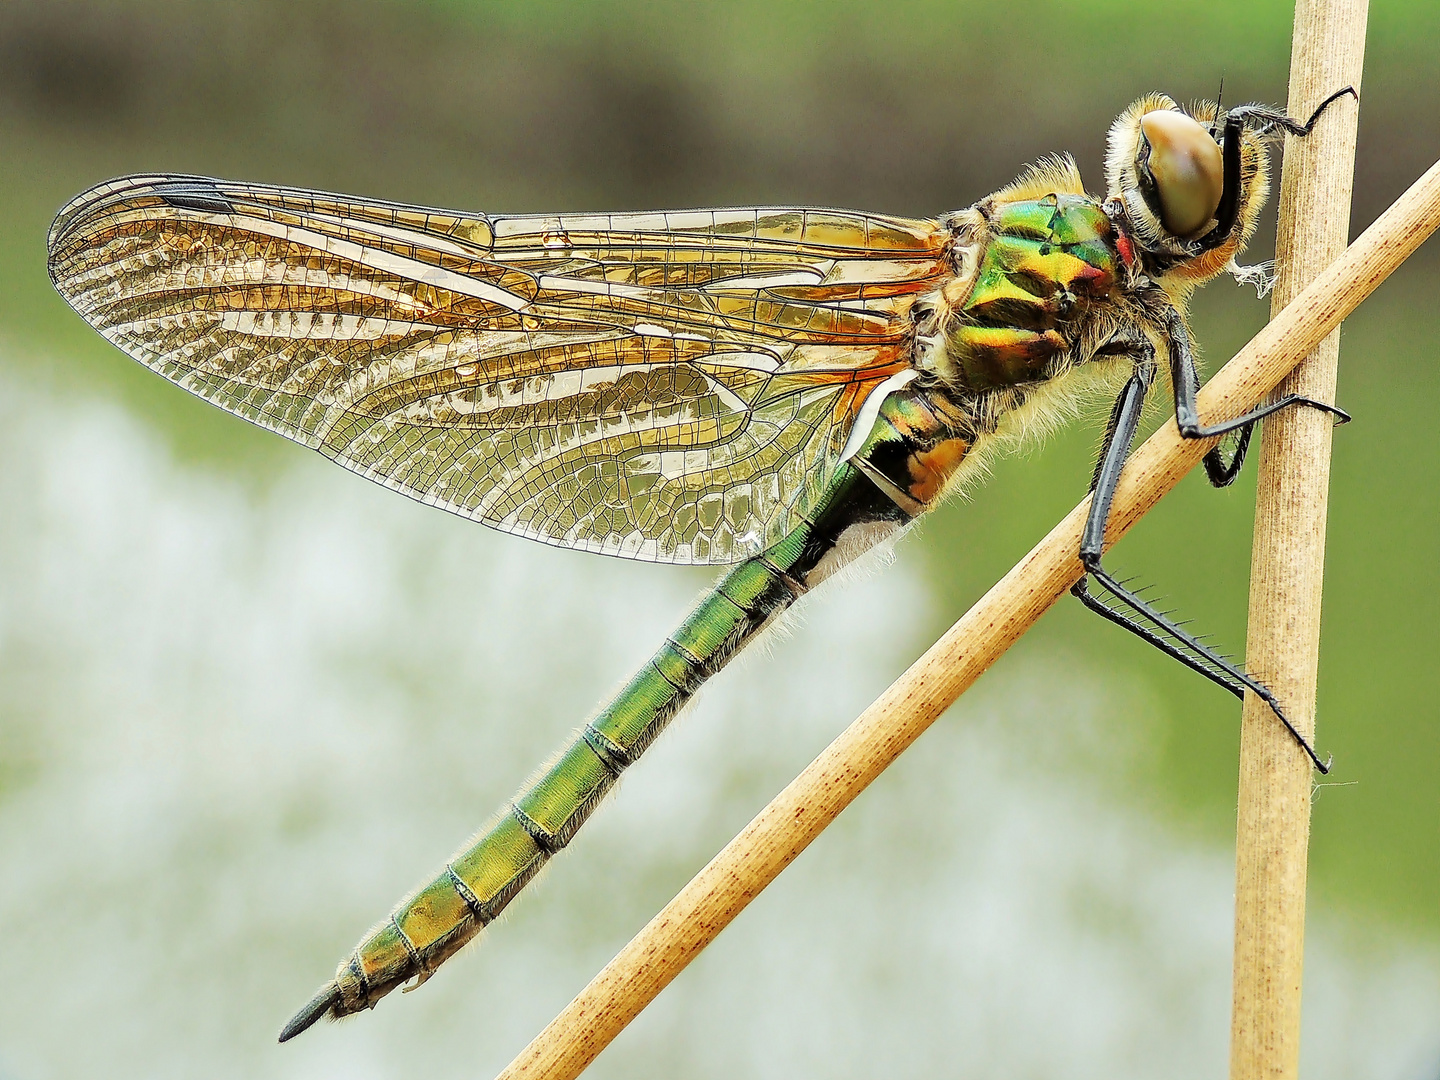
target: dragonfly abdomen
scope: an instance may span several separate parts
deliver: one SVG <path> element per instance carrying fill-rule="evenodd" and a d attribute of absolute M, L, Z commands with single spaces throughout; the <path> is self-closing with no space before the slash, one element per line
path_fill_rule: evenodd
<path fill-rule="evenodd" d="M 412 977 L 422 981 L 494 919 L 557 851 L 566 846 L 626 768 L 641 755 L 706 680 L 802 593 L 859 551 L 851 537 L 864 533 L 860 548 L 907 523 L 963 456 L 966 445 L 912 394 L 899 393 L 884 402 L 872 435 L 852 461 L 835 466 L 824 492 L 804 516 L 804 523 L 772 547 L 736 566 L 712 589 L 629 682 L 463 851 L 458 852 L 431 881 L 405 899 L 363 939 L 320 993 L 285 1027 L 281 1041 L 293 1037 L 327 1013 L 339 1017 L 370 1007 Z"/>
<path fill-rule="evenodd" d="M 739 565 L 722 579 L 611 702 L 586 724 L 551 764 L 467 848 L 457 853 L 434 879 L 400 903 L 387 919 L 374 928 L 339 967 L 334 980 L 286 1030 L 293 1035 L 326 1012 L 341 1016 L 373 1006 L 381 997 L 413 977 L 424 979 L 496 917 L 553 855 L 567 844 L 617 780 L 622 770 L 641 755 L 708 677 L 714 674 L 752 635 L 799 596 L 804 585 L 777 565 L 789 550 L 803 558 L 806 536 Z"/>

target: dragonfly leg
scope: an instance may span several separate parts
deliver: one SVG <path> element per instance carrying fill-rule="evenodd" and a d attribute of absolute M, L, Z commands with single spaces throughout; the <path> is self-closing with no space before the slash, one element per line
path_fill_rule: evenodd
<path fill-rule="evenodd" d="M 1223 486 L 1231 481 L 1238 472 L 1249 443 L 1249 430 L 1255 422 L 1283 409 L 1296 405 L 1311 407 L 1336 416 L 1338 425 L 1350 422 L 1352 416 L 1336 406 L 1297 394 L 1287 394 L 1234 419 L 1210 425 L 1200 424 L 1196 402 L 1199 384 L 1192 343 L 1183 319 L 1173 308 L 1166 317 L 1166 331 L 1170 344 L 1170 362 L 1175 403 L 1175 417 L 1181 436 L 1190 439 L 1214 438 L 1240 429 L 1245 432 L 1230 464 L 1222 467 L 1223 459 L 1213 450 L 1206 457 L 1207 474 L 1214 486 Z M 1229 477 L 1217 483 L 1217 475 Z"/>
<path fill-rule="evenodd" d="M 1246 456 L 1254 429 L 1253 422 L 1239 429 L 1238 438 L 1229 461 L 1225 460 L 1223 448 L 1219 444 L 1208 451 L 1203 459 L 1203 463 L 1208 481 L 1212 487 L 1221 488 L 1230 485 L 1240 473 Z"/>
<path fill-rule="evenodd" d="M 1222 147 L 1224 176 L 1221 201 L 1216 209 L 1216 227 L 1198 241 L 1202 250 L 1208 250 L 1226 241 L 1235 225 L 1239 208 L 1242 166 L 1242 130 L 1249 127 L 1263 135 L 1278 128 L 1300 137 L 1307 136 L 1325 110 L 1342 96 L 1351 95 L 1358 101 L 1358 94 L 1353 87 L 1347 86 L 1326 98 L 1304 123 L 1287 116 L 1283 111 L 1259 105 L 1243 105 L 1223 113 L 1223 135 L 1212 126 L 1211 133 L 1216 136 Z"/>
<path fill-rule="evenodd" d="M 1229 111 L 1226 118 L 1232 122 L 1253 123 L 1263 131 L 1279 128 L 1291 134 L 1302 137 L 1309 135 L 1321 116 L 1331 104 L 1348 95 L 1359 101 L 1358 91 L 1347 85 L 1329 96 L 1318 105 L 1307 120 L 1302 122 L 1290 117 L 1283 111 L 1260 105 L 1243 105 Z"/>
<path fill-rule="evenodd" d="M 1171 312 L 1167 327 L 1171 342 L 1170 357 L 1177 426 L 1182 436 L 1191 439 L 1216 437 L 1238 430 L 1239 436 L 1229 461 L 1225 460 L 1223 447 L 1217 444 L 1204 456 L 1203 463 L 1210 486 L 1218 488 L 1230 485 L 1241 471 L 1257 421 L 1282 409 L 1295 405 L 1313 407 L 1337 416 L 1340 424 L 1350 422 L 1351 416 L 1343 410 L 1301 395 L 1291 394 L 1260 407 L 1234 420 L 1208 426 L 1199 424 L 1196 403 L 1199 382 L 1193 352 L 1184 323 L 1177 313 Z"/>
<path fill-rule="evenodd" d="M 1137 431 L 1146 394 L 1155 374 L 1154 347 L 1147 339 L 1124 344 L 1136 356 L 1134 372 L 1118 398 L 1110 420 L 1092 485 L 1092 501 L 1081 541 L 1080 558 L 1086 573 L 1070 591 L 1089 609 L 1133 633 L 1241 699 L 1247 689 L 1264 700 L 1323 775 L 1330 767 L 1290 722 L 1273 691 L 1182 628 L 1111 575 L 1102 564 L 1105 530 L 1115 490 Z M 1089 591 L 1090 578 L 1108 595 L 1108 599 Z"/>

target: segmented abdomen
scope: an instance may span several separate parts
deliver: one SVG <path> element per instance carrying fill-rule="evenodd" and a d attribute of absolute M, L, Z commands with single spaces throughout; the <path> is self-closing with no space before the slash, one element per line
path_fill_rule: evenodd
<path fill-rule="evenodd" d="M 890 530 L 900 528 L 932 501 L 969 446 L 912 386 L 889 396 L 881 405 L 869 436 L 852 459 L 836 466 L 825 492 L 802 525 L 775 545 L 731 569 L 612 701 L 573 738 L 543 775 L 526 787 L 469 846 L 454 856 L 432 880 L 401 902 L 340 965 L 334 978 L 284 1029 L 282 1040 L 293 1037 L 327 1012 L 338 1017 L 366 1008 L 412 977 L 425 978 L 504 909 L 554 853 L 565 846 L 614 784 L 622 770 L 639 757 L 702 684 L 771 619 L 842 562 Z M 858 525 L 858 544 L 845 538 Z"/>
<path fill-rule="evenodd" d="M 526 787 L 476 840 L 452 858 L 431 881 L 402 901 L 386 920 L 373 929 L 339 967 L 335 977 L 286 1028 L 281 1039 L 292 1037 L 326 1013 L 339 1017 L 371 1006 L 412 977 L 425 978 L 495 918 L 557 850 L 563 849 L 613 785 L 624 768 L 637 759 L 702 684 L 772 618 L 791 604 L 819 575 L 817 568 L 849 525 L 881 522 L 901 525 L 910 517 L 852 465 L 840 464 L 813 517 L 775 546 L 731 569 L 613 700 L 573 738 L 542 776 Z"/>
<path fill-rule="evenodd" d="M 765 558 L 757 556 L 732 570 L 609 704 L 582 729 L 539 780 L 528 786 L 475 842 L 454 856 L 436 878 L 398 905 L 389 918 L 371 931 L 336 972 L 334 1014 L 343 1015 L 365 1008 L 413 976 L 426 976 L 497 916 L 554 853 L 566 845 L 616 781 L 622 770 L 639 756 L 694 693 L 758 627 L 795 599 L 797 586 Z"/>

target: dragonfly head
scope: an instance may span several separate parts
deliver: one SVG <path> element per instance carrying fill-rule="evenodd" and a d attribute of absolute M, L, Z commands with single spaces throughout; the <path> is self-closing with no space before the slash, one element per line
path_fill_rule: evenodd
<path fill-rule="evenodd" d="M 1269 190 L 1268 165 L 1263 133 L 1231 120 L 1215 103 L 1203 102 L 1185 110 L 1165 95 L 1150 94 L 1131 105 L 1111 126 L 1106 159 L 1107 201 L 1123 219 L 1148 274 L 1193 286 L 1216 276 L 1241 252 L 1250 237 Z"/>

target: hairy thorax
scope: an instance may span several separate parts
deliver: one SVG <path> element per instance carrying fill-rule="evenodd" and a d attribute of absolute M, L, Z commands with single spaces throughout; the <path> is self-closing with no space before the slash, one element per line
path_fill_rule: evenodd
<path fill-rule="evenodd" d="M 903 436 L 908 449 L 903 477 L 893 464 L 884 471 L 922 506 L 929 506 L 982 471 L 990 452 L 1045 432 L 1073 414 L 1092 388 L 1107 387 L 1124 364 L 1104 351 L 1121 327 L 1144 322 L 1144 311 L 1129 293 L 1141 276 L 1122 233 L 1100 202 L 1086 194 L 1071 160 L 1059 157 L 1035 166 L 1010 186 L 945 219 L 952 232 L 949 251 L 954 277 L 917 301 L 911 315 L 916 327 L 914 361 L 919 375 L 908 393 L 894 396 L 881 413 Z"/>

